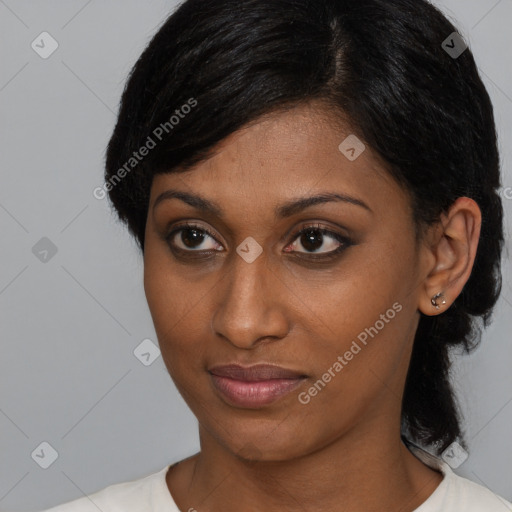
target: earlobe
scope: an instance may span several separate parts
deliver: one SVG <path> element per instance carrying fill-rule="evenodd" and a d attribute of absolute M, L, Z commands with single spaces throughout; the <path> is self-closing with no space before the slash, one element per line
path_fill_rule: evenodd
<path fill-rule="evenodd" d="M 443 215 L 437 227 L 441 232 L 435 231 L 435 240 L 429 248 L 429 256 L 430 262 L 434 257 L 434 264 L 430 268 L 423 283 L 422 296 L 418 309 L 426 315 L 431 316 L 445 312 L 462 291 L 471 274 L 476 254 L 481 228 L 481 212 L 476 202 L 469 198 L 463 197 L 454 202 L 448 213 Z"/>

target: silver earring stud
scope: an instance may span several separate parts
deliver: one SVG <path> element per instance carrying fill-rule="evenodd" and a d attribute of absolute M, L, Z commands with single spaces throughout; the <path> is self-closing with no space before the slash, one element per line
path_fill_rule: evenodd
<path fill-rule="evenodd" d="M 441 304 L 443 307 L 446 303 L 446 301 L 444 298 L 444 293 L 442 292 L 440 292 L 438 293 L 432 297 L 431 302 L 433 306 L 437 309 L 440 309 L 440 306 L 437 301 L 438 301 L 439 298 L 443 297 Z"/>

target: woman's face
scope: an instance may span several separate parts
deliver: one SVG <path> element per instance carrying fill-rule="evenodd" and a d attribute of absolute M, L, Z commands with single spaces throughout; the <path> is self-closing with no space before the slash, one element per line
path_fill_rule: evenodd
<path fill-rule="evenodd" d="M 412 343 L 419 318 L 418 305 L 421 279 L 425 277 L 421 250 L 416 251 L 412 215 L 407 195 L 384 170 L 369 147 L 356 158 L 348 140 L 344 153 L 338 147 L 351 133 L 348 127 L 341 131 L 320 107 L 313 104 L 269 116 L 224 140 L 215 156 L 183 173 L 156 176 L 152 185 L 145 240 L 144 281 L 146 295 L 165 363 L 178 389 L 199 421 L 202 433 L 233 453 L 255 446 L 256 457 L 268 460 L 284 460 L 311 453 L 346 435 L 356 438 L 399 428 L 401 399 Z M 227 365 L 274 365 L 290 371 L 273 373 L 263 367 L 252 373 L 235 369 L 217 369 Z M 300 203 L 315 196 L 325 196 L 318 200 Z"/>

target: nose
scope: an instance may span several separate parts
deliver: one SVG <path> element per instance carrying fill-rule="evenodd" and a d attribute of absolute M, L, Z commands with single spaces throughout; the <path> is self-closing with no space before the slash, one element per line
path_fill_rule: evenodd
<path fill-rule="evenodd" d="M 247 262 L 237 254 L 233 254 L 232 259 L 228 264 L 227 275 L 220 281 L 217 296 L 217 305 L 212 322 L 212 326 L 216 335 L 220 336 L 237 348 L 248 349 L 253 349 L 265 342 L 275 341 L 284 338 L 289 331 L 289 321 L 286 314 L 286 300 L 285 287 L 273 269 L 269 265 L 264 252 L 252 263 Z"/>

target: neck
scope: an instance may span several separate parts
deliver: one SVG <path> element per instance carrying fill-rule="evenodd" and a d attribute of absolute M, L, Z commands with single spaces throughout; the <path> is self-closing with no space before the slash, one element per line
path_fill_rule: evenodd
<path fill-rule="evenodd" d="M 399 427 L 385 432 L 376 428 L 374 434 L 355 429 L 314 452 L 293 459 L 278 461 L 252 461 L 236 457 L 222 446 L 204 430 L 200 428 L 201 452 L 187 461 L 182 467 L 181 477 L 168 483 L 177 504 L 184 510 L 194 508 L 201 512 L 216 511 L 231 512 L 242 510 L 289 511 L 320 510 L 335 512 L 398 510 L 402 512 L 412 512 L 430 496 L 442 480 L 442 475 L 424 465 L 404 446 L 400 438 Z"/>

